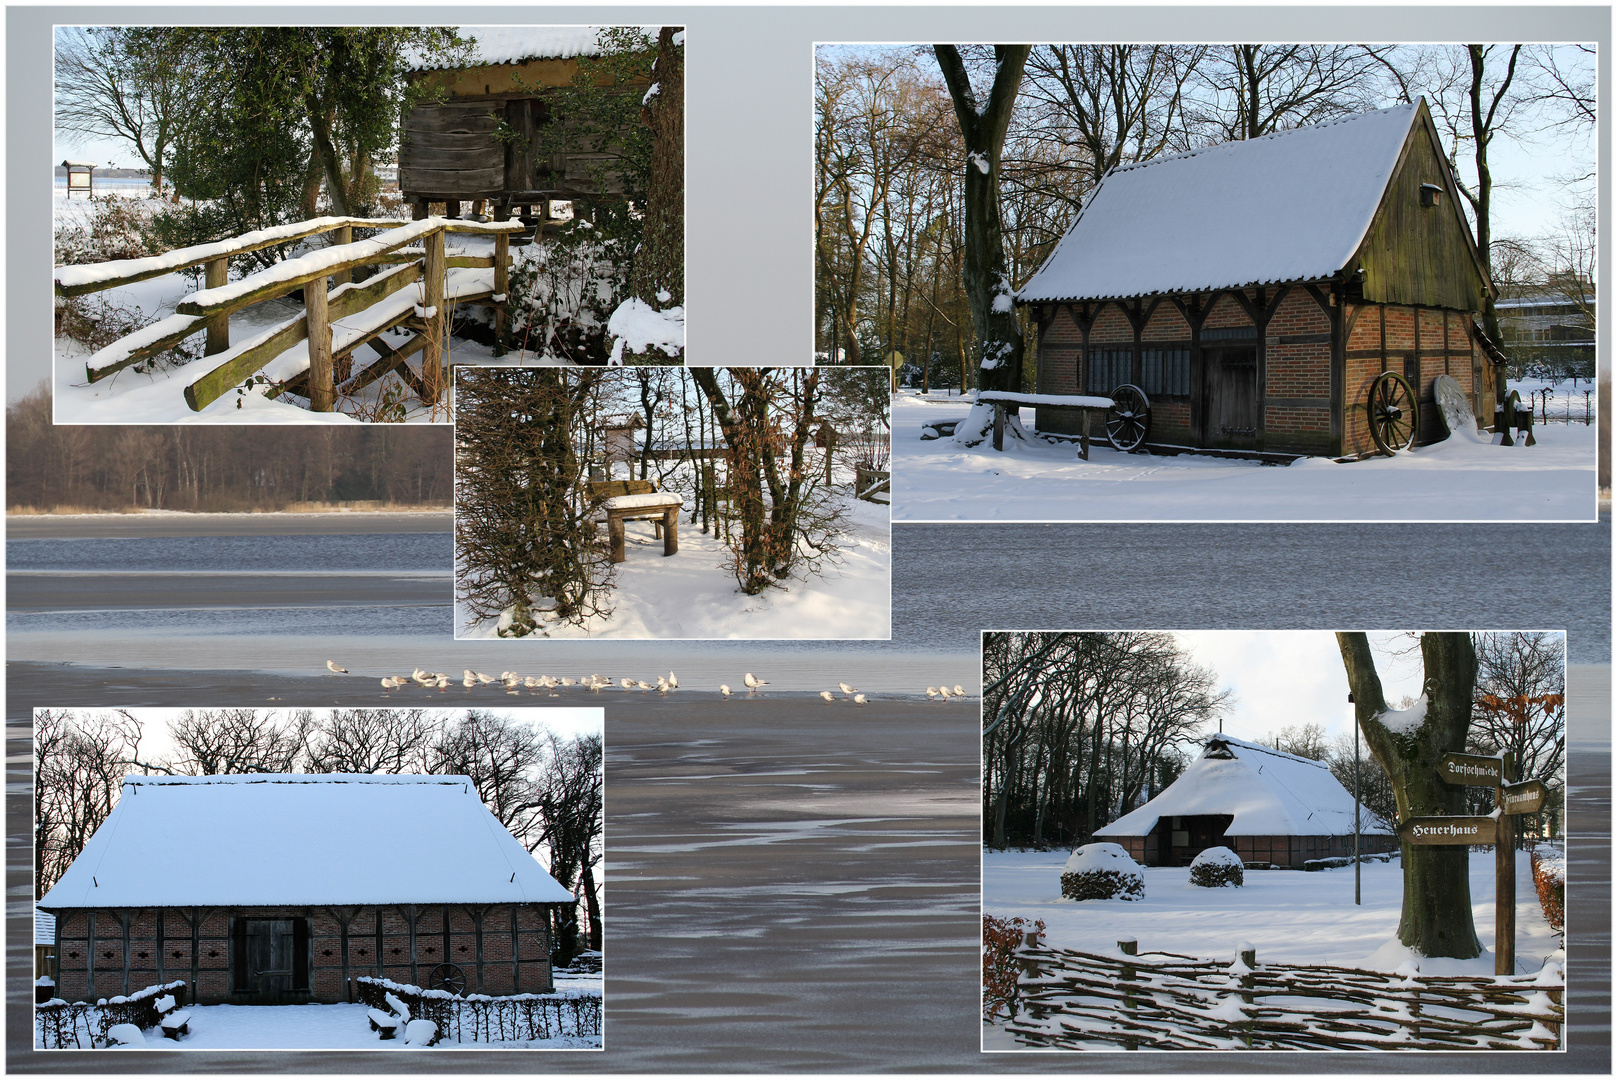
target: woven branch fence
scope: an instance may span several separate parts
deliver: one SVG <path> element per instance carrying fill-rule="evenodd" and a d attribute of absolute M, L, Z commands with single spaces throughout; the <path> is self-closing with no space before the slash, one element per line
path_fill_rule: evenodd
<path fill-rule="evenodd" d="M 1254 951 L 1243 951 L 1233 964 L 1159 952 L 1135 955 L 1135 941 L 1120 941 L 1115 955 L 1039 947 L 1034 934 L 1016 953 L 1024 971 L 1018 981 L 1020 1011 L 1005 1027 L 1019 1041 L 1034 1047 L 1097 1050 L 1127 1049 L 1434 1050 L 1559 1050 L 1564 1022 L 1564 976 L 1555 964 L 1531 975 L 1496 977 L 1411 976 L 1340 967 L 1257 963 Z"/>
<path fill-rule="evenodd" d="M 106 999 L 96 1005 L 85 1002 L 68 1003 L 60 998 L 35 1005 L 36 1046 L 43 1049 L 93 1048 L 105 1046 L 107 1032 L 116 1025 L 131 1023 L 144 1030 L 157 1026 L 161 1018 L 155 1003 L 163 995 L 173 995 L 177 1006 L 184 1004 L 187 984 L 183 980 L 148 987 L 134 994 Z"/>
<path fill-rule="evenodd" d="M 373 977 L 360 977 L 355 980 L 361 1001 L 370 1007 L 387 1009 L 386 996 L 391 993 L 408 1007 L 412 1018 L 434 1021 L 442 1038 L 460 1042 L 534 1041 L 563 1036 L 600 1036 L 602 999 L 594 994 L 523 994 L 499 997 L 483 995 L 457 996 L 442 990 L 432 990 Z"/>

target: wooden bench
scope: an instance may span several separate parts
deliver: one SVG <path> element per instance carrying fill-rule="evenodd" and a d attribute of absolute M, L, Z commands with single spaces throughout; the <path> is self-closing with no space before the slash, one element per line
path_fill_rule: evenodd
<path fill-rule="evenodd" d="M 996 451 L 1002 451 L 1006 408 L 1026 405 L 1073 410 L 1079 413 L 1080 439 L 1079 458 L 1089 460 L 1090 438 L 1090 412 L 1097 410 L 1104 413 L 1114 406 L 1113 398 L 1087 395 L 1060 395 L 1026 394 L 1003 391 L 983 391 L 978 394 L 977 402 L 993 404 L 995 412 L 993 439 L 993 446 Z"/>
<path fill-rule="evenodd" d="M 368 1009 L 367 1015 L 371 1030 L 379 1032 L 381 1040 L 390 1040 L 395 1037 L 400 1018 L 376 1008 Z"/>
<path fill-rule="evenodd" d="M 178 1041 L 182 1035 L 187 1035 L 190 1015 L 190 1010 L 180 1010 L 163 1018 L 160 1024 L 163 1036 L 173 1040 Z"/>
<path fill-rule="evenodd" d="M 611 538 L 611 562 L 621 563 L 630 556 L 624 550 L 623 524 L 627 521 L 652 521 L 652 536 L 663 538 L 663 556 L 679 555 L 679 513 L 687 501 L 672 491 L 658 491 L 656 485 L 648 480 L 592 480 L 589 486 L 590 498 L 601 501 L 606 513 L 606 535 Z"/>

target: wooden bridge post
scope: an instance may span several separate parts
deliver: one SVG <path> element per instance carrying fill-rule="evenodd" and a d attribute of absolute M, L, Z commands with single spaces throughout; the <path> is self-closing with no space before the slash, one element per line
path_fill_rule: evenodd
<path fill-rule="evenodd" d="M 327 277 L 321 277 L 307 283 L 304 287 L 308 340 L 310 410 L 316 412 L 333 412 L 335 400 L 333 372 L 332 335 L 329 320 Z"/>
<path fill-rule="evenodd" d="M 1138 1000 L 1133 991 L 1133 985 L 1137 972 L 1132 964 L 1125 963 L 1121 970 L 1120 979 L 1123 998 L 1124 1020 L 1133 1023 L 1135 1013 L 1138 1007 Z M 1124 955 L 1132 957 L 1137 955 L 1137 938 L 1127 938 L 1117 941 L 1117 947 Z M 1126 1050 L 1138 1050 L 1138 1041 L 1132 1038 L 1124 1038 L 1123 1043 Z"/>
<path fill-rule="evenodd" d="M 207 323 L 206 338 L 204 351 L 205 355 L 211 355 L 229 350 L 229 317 L 228 313 L 216 316 Z M 228 283 L 228 257 L 222 257 L 208 262 L 205 269 L 205 287 L 209 289 L 222 287 Z"/>
<path fill-rule="evenodd" d="M 344 246 L 353 242 L 353 229 L 351 225 L 346 225 L 334 230 L 334 246 Z M 333 287 L 352 282 L 352 269 L 342 269 L 331 276 L 331 282 Z"/>
<path fill-rule="evenodd" d="M 493 351 L 495 356 L 504 356 L 508 351 L 506 344 L 508 332 L 507 297 L 509 286 L 509 261 L 510 243 L 509 234 L 503 232 L 495 234 L 494 270 L 493 281 L 495 316 L 495 340 Z"/>
<path fill-rule="evenodd" d="M 444 311 L 445 263 L 445 228 L 438 228 L 425 238 L 425 253 L 422 284 L 423 307 L 429 313 L 425 320 L 423 357 L 421 364 L 422 398 L 424 404 L 435 405 L 440 397 L 443 384 L 443 354 L 445 315 Z"/>

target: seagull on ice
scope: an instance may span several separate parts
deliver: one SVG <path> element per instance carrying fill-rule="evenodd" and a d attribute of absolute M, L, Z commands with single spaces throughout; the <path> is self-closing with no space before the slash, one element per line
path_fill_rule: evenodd
<path fill-rule="evenodd" d="M 347 669 L 339 665 L 334 661 L 328 660 L 326 663 L 327 669 L 333 673 L 349 673 Z"/>
<path fill-rule="evenodd" d="M 381 686 L 386 691 L 390 691 L 398 685 L 391 676 L 381 678 Z"/>
<path fill-rule="evenodd" d="M 653 685 L 642 680 L 637 680 L 636 685 L 640 691 L 649 691 L 654 689 Z"/>
<path fill-rule="evenodd" d="M 953 695 L 960 697 L 966 697 L 966 692 L 961 685 L 957 684 L 953 688 Z"/>
<path fill-rule="evenodd" d="M 731 695 L 732 691 L 730 687 L 726 684 L 721 684 L 719 690 L 726 699 Z"/>
<path fill-rule="evenodd" d="M 679 684 L 676 675 L 671 669 L 667 678 L 670 689 L 677 689 Z"/>
<path fill-rule="evenodd" d="M 850 696 L 857 692 L 855 688 L 844 682 L 839 682 L 839 688 L 845 696 Z"/>
<path fill-rule="evenodd" d="M 946 687 L 939 687 L 939 694 L 945 702 L 951 697 L 951 691 Z"/>
<path fill-rule="evenodd" d="M 750 689 L 755 689 L 760 686 L 769 685 L 767 680 L 756 679 L 751 672 L 747 672 L 744 679 L 745 685 Z"/>
<path fill-rule="evenodd" d="M 495 677 L 482 673 L 474 673 L 478 681 L 483 684 L 490 684 L 496 681 Z"/>
<path fill-rule="evenodd" d="M 463 679 L 463 686 L 467 689 L 472 689 L 479 685 L 473 673 L 467 672 Z"/>
<path fill-rule="evenodd" d="M 635 688 L 636 680 L 625 677 L 620 679 L 620 686 L 625 690 L 631 690 Z"/>
<path fill-rule="evenodd" d="M 865 694 L 861 693 L 857 693 L 852 697 L 856 705 L 862 705 L 866 704 L 867 699 Z"/>
<path fill-rule="evenodd" d="M 929 699 L 937 698 L 938 694 L 937 687 L 929 686 L 926 689 L 926 694 Z"/>
<path fill-rule="evenodd" d="M 833 702 L 835 699 L 834 695 L 829 691 L 820 691 L 820 697 L 827 702 Z"/>

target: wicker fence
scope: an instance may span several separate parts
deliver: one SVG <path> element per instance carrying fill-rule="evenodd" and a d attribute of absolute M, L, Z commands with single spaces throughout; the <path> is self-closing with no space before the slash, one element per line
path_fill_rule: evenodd
<path fill-rule="evenodd" d="M 462 997 L 440 990 L 432 990 L 373 977 L 361 977 L 355 980 L 361 1001 L 370 1007 L 387 1009 L 386 996 L 391 994 L 408 1006 L 412 1018 L 434 1021 L 442 1038 L 460 1042 L 501 1042 L 542 1040 L 562 1036 L 600 1036 L 602 999 L 594 994 L 523 994 L 499 997 L 475 994 Z"/>
<path fill-rule="evenodd" d="M 1341 967 L 1259 964 L 1253 951 L 1242 951 L 1233 964 L 1167 953 L 1134 954 L 1134 941 L 1119 941 L 1117 954 L 1100 954 L 1041 947 L 1035 941 L 1016 951 L 1021 967 L 1018 1015 L 1005 1026 L 1019 1041 L 1034 1047 L 1097 1050 L 1133 1049 L 1428 1050 L 1556 1050 L 1562 1046 L 1564 976 L 1553 963 L 1537 974 L 1505 977 L 1410 976 Z"/>
<path fill-rule="evenodd" d="M 144 1030 L 157 1026 L 161 1018 L 155 1002 L 161 997 L 172 994 L 177 1005 L 184 1005 L 187 984 L 183 980 L 151 986 L 131 995 L 102 999 L 97 1005 L 84 1002 L 69 1003 L 61 998 L 35 1005 L 36 1047 L 44 1049 L 95 1048 L 105 1046 L 107 1032 L 116 1025 L 131 1023 Z"/>

